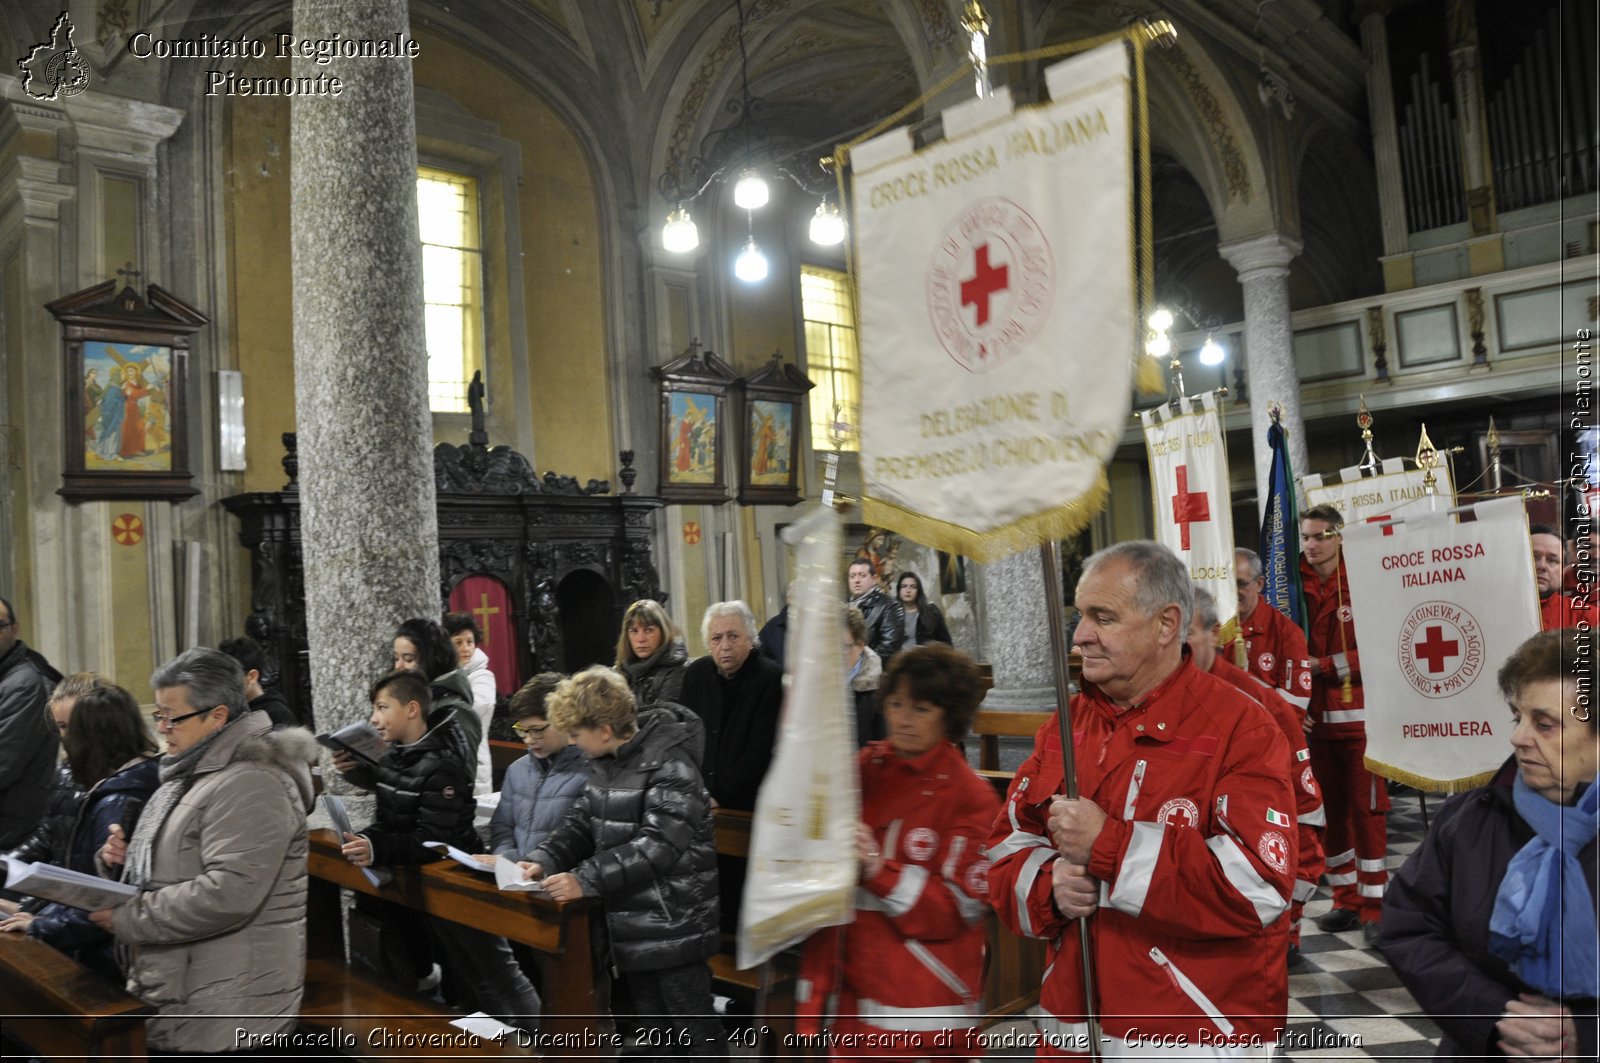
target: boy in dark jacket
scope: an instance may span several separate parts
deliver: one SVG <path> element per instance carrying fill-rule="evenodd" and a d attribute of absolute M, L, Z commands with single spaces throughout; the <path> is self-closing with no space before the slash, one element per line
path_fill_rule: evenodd
<path fill-rule="evenodd" d="M 712 1010 L 708 959 L 720 945 L 717 880 L 710 802 L 698 768 L 704 734 L 697 716 L 680 706 L 662 701 L 639 712 L 625 681 L 613 671 L 597 665 L 564 681 L 546 701 L 550 723 L 571 732 L 574 743 L 593 761 L 589 782 L 565 819 L 523 865 L 528 878 L 544 878 L 549 895 L 559 901 L 594 895 L 604 903 L 613 967 L 624 977 L 641 1019 L 666 1033 L 648 1041 L 691 1055 L 726 1055 L 720 1025 Z"/>
<path fill-rule="evenodd" d="M 350 862 L 360 867 L 423 863 L 439 858 L 424 842 L 443 841 L 470 853 L 481 846 L 474 827 L 473 775 L 476 762 L 476 740 L 457 723 L 458 708 L 433 711 L 428 681 L 418 671 L 397 670 L 382 677 L 371 686 L 372 726 L 389 745 L 374 769 L 362 771 L 347 753 L 336 757 L 334 765 L 360 785 L 376 788 L 376 819 L 361 835 L 346 835 L 342 851 Z M 430 917 L 429 924 L 445 968 L 483 1010 L 508 1023 L 533 1029 L 541 1007 L 538 995 L 517 964 L 505 939 L 453 921 Z M 403 909 L 408 925 L 414 915 Z"/>

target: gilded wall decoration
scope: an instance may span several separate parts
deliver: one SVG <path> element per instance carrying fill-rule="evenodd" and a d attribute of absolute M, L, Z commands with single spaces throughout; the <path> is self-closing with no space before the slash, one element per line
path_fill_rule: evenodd
<path fill-rule="evenodd" d="M 1163 60 L 1171 66 L 1200 115 L 1210 140 L 1221 162 L 1229 199 L 1250 199 L 1251 184 L 1246 163 L 1230 125 L 1209 85 L 1190 61 L 1182 46 L 1158 51 Z"/>

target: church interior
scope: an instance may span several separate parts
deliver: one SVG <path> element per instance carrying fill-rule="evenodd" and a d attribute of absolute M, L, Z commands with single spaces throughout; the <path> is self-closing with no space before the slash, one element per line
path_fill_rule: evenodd
<path fill-rule="evenodd" d="M 0 12 L 0 156 L 0 584 L 27 641 L 63 671 L 101 671 L 148 703 L 152 668 L 185 648 L 248 633 L 266 646 L 272 678 L 329 726 L 365 716 L 360 693 L 387 662 L 394 623 L 444 606 L 475 612 L 506 655 L 501 694 L 534 672 L 611 662 L 621 612 L 636 598 L 658 597 L 701 655 L 700 616 L 711 602 L 742 598 L 761 622 L 781 610 L 793 565 L 780 534 L 822 495 L 831 466 L 843 497 L 861 495 L 860 367 L 834 149 L 894 115 L 921 131 L 974 90 L 969 64 L 976 7 L 988 56 L 1026 56 L 1156 17 L 1172 22 L 1177 42 L 1148 55 L 1155 300 L 1171 314 L 1159 367 L 1170 389 L 1223 392 L 1238 543 L 1255 545 L 1270 407 L 1283 408 L 1298 471 L 1335 475 L 1367 454 L 1356 414 L 1368 409 L 1378 458 L 1411 458 L 1423 432 L 1449 456 L 1460 497 L 1544 485 L 1538 519 L 1561 521 L 1567 462 L 1595 421 L 1578 379 L 1600 311 L 1595 6 L 1566 0 L 982 0 L 410 0 L 400 34 L 348 14 L 343 34 L 387 40 L 403 54 L 330 64 L 282 52 L 312 0 L 11 0 Z M 979 565 L 854 522 L 848 550 L 920 575 L 962 648 L 994 667 L 993 707 L 1039 710 L 1052 698 L 1036 563 Z M 1109 467 L 1110 503 L 1065 550 L 1066 561 L 1153 531 L 1150 473 L 1135 419 Z M 313 118 L 312 80 L 344 68 L 400 94 L 393 126 L 353 130 Z M 1040 98 L 1044 60 L 991 63 L 988 76 L 1022 102 Z M 79 81 L 28 66 L 69 17 Z M 784 426 L 735 423 L 735 396 L 764 396 L 793 414 Z M 111 424 L 102 398 L 116 376 L 154 393 Z M 383 485 L 314 527 L 311 498 L 348 497 Z M 765 204 L 745 208 L 739 179 L 752 169 L 766 175 Z M 416 219 L 374 190 L 415 183 Z M 1410 1046 L 1429 1031 L 1412 1025 L 1389 1039 Z M 1169 393 L 1138 393 L 1135 409 L 1165 403 Z M 359 282 L 321 299 L 329 277 Z M 1344 969 L 1352 998 L 1370 987 Z"/>

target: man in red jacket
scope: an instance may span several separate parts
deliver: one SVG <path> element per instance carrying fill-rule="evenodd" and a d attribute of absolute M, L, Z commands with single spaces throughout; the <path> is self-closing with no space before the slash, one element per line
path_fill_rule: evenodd
<path fill-rule="evenodd" d="M 1194 612 L 1187 640 L 1196 669 L 1227 681 L 1256 701 L 1270 715 L 1287 741 L 1290 755 L 1282 767 L 1296 796 L 1295 821 L 1299 850 L 1290 916 L 1289 966 L 1292 971 L 1304 964 L 1299 949 L 1301 915 L 1306 901 L 1316 892 L 1324 867 L 1323 832 L 1326 822 L 1321 793 L 1309 762 L 1310 756 L 1302 723 L 1303 714 L 1271 685 L 1235 666 L 1218 651 L 1220 624 L 1216 603 L 1208 591 L 1197 585 L 1193 588 Z"/>
<path fill-rule="evenodd" d="M 1088 559 L 1075 596 L 1082 618 L 1073 638 L 1083 657 L 1083 691 L 1071 703 L 1078 799 L 1065 799 L 1061 737 L 1053 720 L 1036 735 L 1035 752 L 1020 768 L 989 840 L 989 895 L 1000 920 L 1016 933 L 1051 942 L 1038 1019 L 1041 1056 L 1082 1055 L 1090 1048 L 1077 919 L 1090 919 L 1100 1029 L 1119 1054 L 1182 1045 L 1232 1054 L 1273 1045 L 1287 1010 L 1286 920 L 1297 857 L 1294 829 L 1276 821 L 1296 800 L 1282 767 L 1289 755 L 1283 735 L 1257 704 L 1228 684 L 1194 668 L 1185 646 L 1192 601 L 1187 567 L 1163 545 L 1143 540 L 1111 546 Z"/>
<path fill-rule="evenodd" d="M 1308 708 L 1312 684 L 1307 641 L 1301 629 L 1262 597 L 1264 581 L 1261 557 L 1254 551 L 1242 548 L 1234 550 L 1240 636 L 1245 642 L 1247 664 L 1243 670 L 1280 691 L 1284 699 L 1296 708 L 1303 718 Z M 1234 663 L 1236 640 L 1223 647 L 1230 663 Z"/>
<path fill-rule="evenodd" d="M 1553 630 L 1585 624 L 1592 630 L 1600 620 L 1594 603 L 1574 594 L 1564 592 L 1565 564 L 1565 543 L 1555 528 L 1548 525 L 1534 525 L 1530 530 L 1530 535 L 1537 587 L 1540 598 L 1541 630 Z"/>
<path fill-rule="evenodd" d="M 1385 816 L 1390 806 L 1385 781 L 1367 771 L 1364 762 L 1366 741 L 1364 700 L 1349 588 L 1342 553 L 1342 516 L 1333 506 L 1319 504 L 1301 516 L 1301 568 L 1308 619 L 1308 637 L 1313 673 L 1309 743 L 1313 772 L 1323 791 L 1327 818 L 1325 838 L 1327 877 L 1334 890 L 1334 908 L 1317 920 L 1318 927 L 1331 933 L 1360 928 L 1369 947 L 1376 941 L 1387 877 Z"/>

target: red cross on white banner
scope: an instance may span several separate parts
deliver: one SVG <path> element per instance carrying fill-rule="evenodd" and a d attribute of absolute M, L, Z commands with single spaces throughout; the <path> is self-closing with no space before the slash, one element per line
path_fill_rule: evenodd
<path fill-rule="evenodd" d="M 1009 269 L 1007 265 L 991 266 L 989 260 L 989 243 L 983 243 L 974 248 L 975 266 L 975 275 L 960 282 L 961 302 L 963 306 L 973 305 L 976 309 L 975 326 L 982 326 L 988 323 L 990 316 L 990 297 L 1009 288 Z"/>
<path fill-rule="evenodd" d="M 1414 645 L 1414 650 L 1417 661 L 1425 663 L 1429 673 L 1437 674 L 1443 671 L 1445 662 L 1461 654 L 1459 641 L 1445 638 L 1443 630 L 1439 625 L 1427 627 L 1424 639 Z"/>
<path fill-rule="evenodd" d="M 1190 524 L 1210 521 L 1210 514 L 1208 496 L 1204 491 L 1192 492 L 1188 491 L 1188 465 L 1180 465 L 1176 471 L 1177 491 L 1172 499 L 1174 523 L 1179 524 L 1182 548 L 1188 550 L 1191 546 Z"/>

